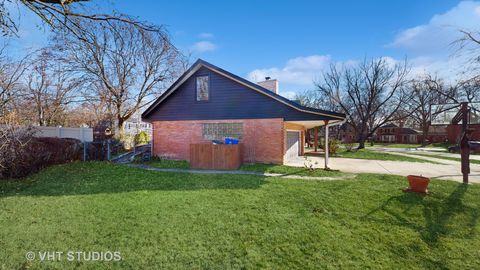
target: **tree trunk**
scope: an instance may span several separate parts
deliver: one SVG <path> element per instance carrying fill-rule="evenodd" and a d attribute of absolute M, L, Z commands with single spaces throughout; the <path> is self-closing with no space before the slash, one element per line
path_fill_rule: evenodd
<path fill-rule="evenodd" d="M 359 144 L 357 148 L 357 150 L 364 149 L 365 147 L 365 138 L 364 140 L 363 138 L 359 140 Z"/>
<path fill-rule="evenodd" d="M 429 123 L 427 122 L 428 123 L 424 123 L 422 127 L 422 141 L 421 145 L 424 146 L 428 145 L 427 144 L 427 142 L 429 131 Z"/>
<path fill-rule="evenodd" d="M 126 120 L 122 117 L 120 116 L 117 116 L 117 123 L 115 127 L 115 138 L 119 139 L 122 138 L 123 132 L 123 125 L 125 121 Z"/>
<path fill-rule="evenodd" d="M 364 149 L 365 147 L 366 137 L 367 137 L 363 131 L 362 129 L 362 131 L 357 133 L 358 134 L 357 136 L 357 140 L 359 144 L 357 148 L 357 150 Z"/>

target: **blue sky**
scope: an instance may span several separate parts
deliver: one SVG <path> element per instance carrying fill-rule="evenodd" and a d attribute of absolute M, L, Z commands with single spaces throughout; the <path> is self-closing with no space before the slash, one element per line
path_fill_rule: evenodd
<path fill-rule="evenodd" d="M 191 53 L 193 62 L 196 58 L 201 58 L 250 80 L 261 79 L 265 76 L 280 79 L 280 93 L 290 98 L 295 92 L 313 88 L 312 81 L 333 62 L 347 63 L 359 61 L 366 57 L 386 57 L 393 62 L 409 58 L 413 73 L 420 73 L 424 71 L 436 72 L 442 76 L 451 77 L 458 73 L 458 67 L 462 65 L 458 59 L 452 56 L 453 50 L 449 43 L 458 37 L 458 28 L 471 29 L 480 28 L 480 2 L 443 0 L 351 1 L 163 1 L 143 1 L 125 0 L 123 1 L 111 1 L 114 8 L 121 12 L 136 16 L 142 20 L 166 26 L 175 44 L 186 53 Z M 19 40 L 12 42 L 19 54 L 44 44 L 49 31 L 35 28 L 36 19 L 28 15 L 23 18 Z"/>

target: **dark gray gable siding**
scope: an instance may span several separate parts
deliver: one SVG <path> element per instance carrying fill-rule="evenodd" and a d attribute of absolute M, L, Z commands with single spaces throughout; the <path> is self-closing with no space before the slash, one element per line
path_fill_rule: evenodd
<path fill-rule="evenodd" d="M 284 120 L 329 120 L 334 118 L 324 116 L 301 112 L 274 99 L 247 87 L 204 67 L 202 67 L 159 105 L 144 119 L 148 121 L 165 120 L 209 120 L 234 119 L 284 118 Z M 196 101 L 196 97 L 195 80 L 198 75 L 209 75 L 210 80 L 209 101 Z"/>

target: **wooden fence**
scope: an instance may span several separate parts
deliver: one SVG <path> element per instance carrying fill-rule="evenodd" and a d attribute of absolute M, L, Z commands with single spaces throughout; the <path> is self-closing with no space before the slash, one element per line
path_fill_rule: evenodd
<path fill-rule="evenodd" d="M 190 167 L 194 169 L 208 169 L 231 170 L 238 169 L 241 164 L 241 157 L 240 144 L 234 145 L 220 144 L 216 145 L 212 144 L 190 144 Z"/>

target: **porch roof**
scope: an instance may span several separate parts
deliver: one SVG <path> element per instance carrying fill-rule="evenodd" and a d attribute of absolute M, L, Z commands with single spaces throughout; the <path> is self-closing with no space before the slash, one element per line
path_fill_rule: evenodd
<path fill-rule="evenodd" d="M 301 125 L 305 127 L 305 129 L 312 129 L 310 128 L 325 126 L 325 121 L 323 120 L 298 120 L 294 121 L 286 121 L 284 122 L 289 123 Z M 345 122 L 345 120 L 329 120 L 328 125 L 331 126 L 339 125 Z"/>

